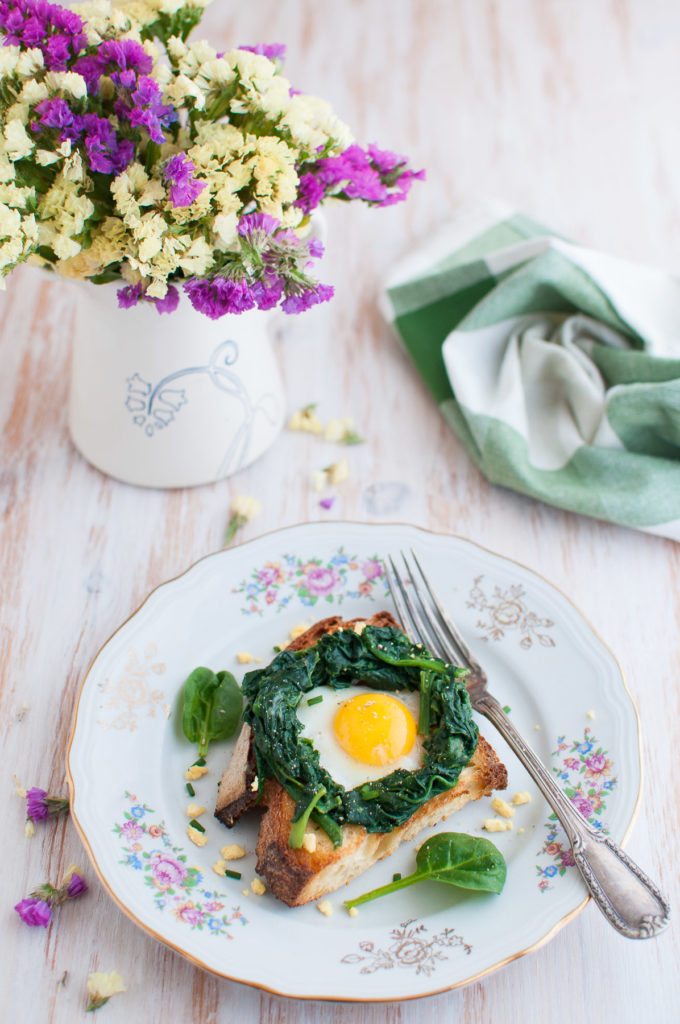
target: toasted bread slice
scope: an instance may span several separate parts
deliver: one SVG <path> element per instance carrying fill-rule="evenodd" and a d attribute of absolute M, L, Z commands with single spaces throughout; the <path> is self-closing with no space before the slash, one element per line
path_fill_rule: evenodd
<path fill-rule="evenodd" d="M 278 782 L 270 780 L 266 783 L 263 800 L 268 808 L 261 821 L 257 846 L 257 872 L 263 876 L 274 895 L 290 906 L 301 905 L 339 888 L 380 860 L 392 854 L 402 842 L 413 838 L 424 829 L 437 824 L 472 800 L 477 800 L 507 786 L 507 772 L 488 742 L 482 736 L 469 764 L 462 772 L 455 788 L 431 799 L 423 805 L 401 826 L 388 833 L 369 833 L 361 826 L 349 824 L 343 827 L 343 843 L 335 849 L 325 832 L 310 822 L 306 831 L 314 836 L 314 850 L 289 848 L 288 841 L 295 803 Z"/>
<path fill-rule="evenodd" d="M 480 735 L 476 750 L 454 788 L 433 798 L 423 805 L 402 825 L 388 833 L 370 833 L 362 826 L 350 824 L 343 827 L 343 842 L 335 848 L 325 832 L 310 821 L 307 828 L 305 847 L 298 849 L 289 848 L 288 843 L 295 803 L 276 780 L 267 779 L 259 806 L 267 808 L 261 821 L 256 849 L 258 873 L 262 875 L 274 895 L 290 906 L 299 906 L 335 890 L 366 870 L 379 860 L 392 854 L 402 842 L 413 838 L 424 829 L 440 822 L 472 800 L 477 800 L 507 786 L 507 771 L 488 742 Z M 242 812 L 256 802 L 258 794 L 253 786 L 256 775 L 251 729 L 244 724 L 230 763 L 220 782 L 215 816 L 230 828 Z M 288 650 L 300 650 L 314 645 L 323 635 L 365 624 L 400 627 L 389 612 L 380 612 L 368 619 L 343 620 L 337 616 L 319 621 L 289 645 Z"/>

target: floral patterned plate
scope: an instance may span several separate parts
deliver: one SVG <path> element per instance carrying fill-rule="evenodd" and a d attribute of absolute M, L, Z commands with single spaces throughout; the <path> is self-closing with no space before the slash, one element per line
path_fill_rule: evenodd
<path fill-rule="evenodd" d="M 530 791 L 532 802 L 516 808 L 512 830 L 492 837 L 507 858 L 508 876 L 503 895 L 471 893 L 427 882 L 366 905 L 352 919 L 341 902 L 412 870 L 415 845 L 409 844 L 331 897 L 333 916 L 323 916 L 314 903 L 292 911 L 271 896 L 252 893 L 257 815 L 228 831 L 211 816 L 218 778 L 229 757 L 230 742 L 210 746 L 207 775 L 194 783 L 197 801 L 209 809 L 201 818 L 209 841 L 200 849 L 188 839 L 186 771 L 196 751 L 183 737 L 174 712 L 185 676 L 199 664 L 244 674 L 237 655 L 246 652 L 265 663 L 294 627 L 339 612 L 349 618 L 392 607 L 378 558 L 412 545 L 492 681 L 493 689 L 584 815 L 620 842 L 630 829 L 638 802 L 641 772 L 637 715 L 615 659 L 567 598 L 531 571 L 460 538 L 436 535 L 408 526 L 323 523 L 286 529 L 203 559 L 178 578 L 158 588 L 105 645 L 90 668 L 81 691 L 67 760 L 73 817 L 103 884 L 122 909 L 142 928 L 209 971 L 284 995 L 341 1000 L 392 1000 L 427 995 L 468 982 L 540 945 L 584 906 L 588 898 L 562 831 L 527 775 L 487 722 L 481 727 L 509 768 L 509 792 Z M 442 828 L 476 834 L 492 811 L 488 799 L 467 806 Z M 223 844 L 238 842 L 248 850 L 246 858 L 230 865 L 242 874 L 240 880 L 219 876 L 212 870 Z"/>

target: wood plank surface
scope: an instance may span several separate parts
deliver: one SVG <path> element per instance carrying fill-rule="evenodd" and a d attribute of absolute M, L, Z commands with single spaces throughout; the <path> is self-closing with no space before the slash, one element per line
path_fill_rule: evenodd
<path fill-rule="evenodd" d="M 298 88 L 327 98 L 360 139 L 407 153 L 429 176 L 407 204 L 384 210 L 330 209 L 326 278 L 336 284 L 336 300 L 282 326 L 278 347 L 291 409 L 316 400 L 323 416 L 352 415 L 369 444 L 351 451 L 352 473 L 332 516 L 366 522 L 405 521 L 470 538 L 537 570 L 569 594 L 620 660 L 641 715 L 646 777 L 642 807 L 628 849 L 679 905 L 680 548 L 671 542 L 571 515 L 489 485 L 470 462 L 376 310 L 378 286 L 396 256 L 415 244 L 471 194 L 500 198 L 583 243 L 670 268 L 680 268 L 680 143 L 677 108 L 680 91 L 680 6 L 663 0 L 355 0 L 332 4 L 314 0 L 215 0 L 199 30 L 220 48 L 263 41 L 288 44 L 287 74 Z M 241 533 L 244 540 L 274 528 L 325 517 L 307 479 L 318 458 L 313 439 L 285 432 L 273 450 L 228 482 L 171 493 L 133 488 L 108 479 L 85 463 L 69 442 L 66 420 L 73 298 L 69 285 L 20 270 L 0 299 L 0 519 L 1 778 L 6 810 L 0 878 L 2 1020 L 70 1024 L 81 1019 L 88 971 L 118 969 L 129 989 L 99 1012 L 103 1021 L 300 1024 L 413 1024 L 572 1021 L 676 1021 L 680 1002 L 678 925 L 653 942 L 633 943 L 616 935 L 592 905 L 542 949 L 463 989 L 413 1002 L 361 1006 L 289 1000 L 214 978 L 143 934 L 118 910 L 94 878 L 82 905 L 66 905 L 49 931 L 24 927 L 10 908 L 34 885 L 87 858 L 67 819 L 23 838 L 23 805 L 13 792 L 13 772 L 26 784 L 63 791 L 65 753 L 76 692 L 95 651 L 155 586 L 222 544 L 231 495 L 242 492 L 260 498 L 264 513 Z"/>

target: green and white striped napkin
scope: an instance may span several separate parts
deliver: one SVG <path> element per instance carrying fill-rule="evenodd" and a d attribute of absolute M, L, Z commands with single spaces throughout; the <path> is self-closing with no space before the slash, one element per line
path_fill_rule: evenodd
<path fill-rule="evenodd" d="M 569 243 L 524 216 L 498 206 L 465 208 L 457 219 L 394 269 L 382 297 L 383 312 L 395 327 L 445 417 L 479 468 L 490 480 L 562 508 L 680 540 L 680 280 L 660 270 L 638 265 Z"/>

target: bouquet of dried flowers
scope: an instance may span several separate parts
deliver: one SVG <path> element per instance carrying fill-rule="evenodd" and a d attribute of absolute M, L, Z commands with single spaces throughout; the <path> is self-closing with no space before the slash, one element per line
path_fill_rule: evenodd
<path fill-rule="evenodd" d="M 405 158 L 372 146 L 363 150 L 324 101 L 295 91 L 282 73 L 283 46 L 241 47 L 219 54 L 206 42 L 187 42 L 208 0 L 97 0 L 67 8 L 41 0 L 0 0 L 0 28 L 5 44 L 0 50 L 0 280 L 20 262 L 30 262 L 68 277 L 102 283 L 120 280 L 119 305 L 153 302 L 160 313 L 177 307 L 181 285 L 195 308 L 213 318 L 258 307 L 296 313 L 330 297 L 333 291 L 311 275 L 312 260 L 321 254 L 321 244 L 308 236 L 310 214 L 330 197 L 384 207 L 405 198 L 413 180 L 424 176 L 409 169 Z"/>

